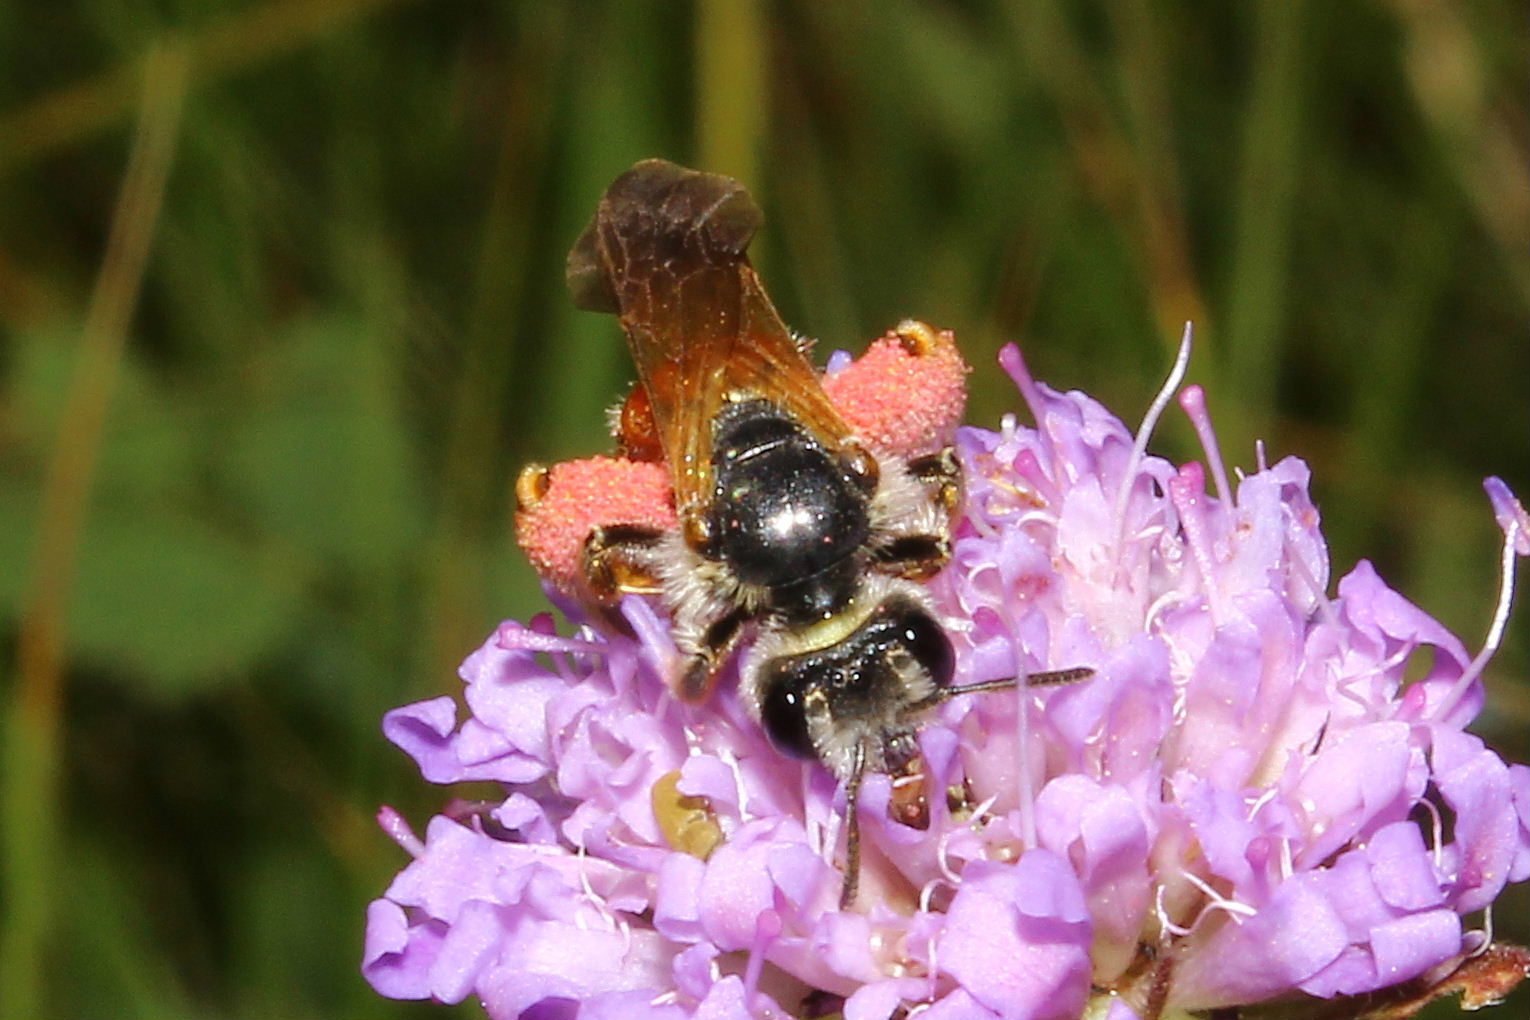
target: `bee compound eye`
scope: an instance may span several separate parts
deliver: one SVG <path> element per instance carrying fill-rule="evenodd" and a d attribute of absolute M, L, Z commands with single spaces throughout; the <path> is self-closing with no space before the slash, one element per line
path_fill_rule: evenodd
<path fill-rule="evenodd" d="M 943 628 L 922 608 L 910 606 L 902 611 L 898 624 L 899 638 L 913 657 L 927 672 L 936 685 L 943 687 L 949 685 L 954 674 L 955 654 L 950 641 Z"/>
<path fill-rule="evenodd" d="M 803 672 L 803 664 L 789 659 L 779 659 L 763 666 L 761 708 L 761 724 L 772 743 L 783 753 L 802 759 L 814 759 L 818 755 L 809 733 L 807 713 L 807 679 Z"/>

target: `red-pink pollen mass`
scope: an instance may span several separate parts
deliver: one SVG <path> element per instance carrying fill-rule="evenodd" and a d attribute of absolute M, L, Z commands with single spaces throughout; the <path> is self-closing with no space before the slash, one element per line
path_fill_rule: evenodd
<path fill-rule="evenodd" d="M 826 392 L 855 434 L 878 452 L 913 457 L 930 453 L 948 444 L 965 411 L 967 365 L 957 350 L 951 331 L 929 331 L 934 340 L 930 349 L 917 354 L 910 352 L 898 334 L 891 332 L 875 341 L 862 356 L 841 371 L 823 379 Z"/>
<path fill-rule="evenodd" d="M 566 592 L 579 592 L 583 586 L 582 559 L 586 540 L 596 526 L 635 525 L 668 531 L 677 527 L 668 468 L 663 462 L 645 462 L 602 456 L 558 463 L 550 469 L 546 494 L 533 505 L 516 513 L 516 538 L 540 576 Z"/>

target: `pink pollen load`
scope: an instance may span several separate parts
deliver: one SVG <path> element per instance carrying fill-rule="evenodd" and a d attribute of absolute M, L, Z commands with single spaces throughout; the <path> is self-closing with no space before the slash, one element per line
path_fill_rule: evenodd
<path fill-rule="evenodd" d="M 919 354 L 911 353 L 894 331 L 874 341 L 860 358 L 823 380 L 825 392 L 855 434 L 878 452 L 910 457 L 931 453 L 949 443 L 965 412 L 966 378 L 970 368 L 957 350 L 952 332 L 939 331 L 932 349 Z"/>
<path fill-rule="evenodd" d="M 678 527 L 667 464 L 598 456 L 555 464 L 550 470 L 546 495 L 533 505 L 516 513 L 516 538 L 540 576 L 568 594 L 584 591 L 582 561 L 586 539 L 597 526 L 634 525 L 668 531 Z"/>

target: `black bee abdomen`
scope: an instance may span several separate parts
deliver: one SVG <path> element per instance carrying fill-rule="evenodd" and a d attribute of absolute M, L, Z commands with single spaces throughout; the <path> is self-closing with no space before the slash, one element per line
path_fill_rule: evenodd
<path fill-rule="evenodd" d="M 843 463 L 797 423 L 766 401 L 749 401 L 718 416 L 712 458 L 716 494 L 710 511 L 713 555 L 727 564 L 741 581 L 774 589 L 797 584 L 846 560 L 864 548 L 870 535 L 865 492 Z"/>

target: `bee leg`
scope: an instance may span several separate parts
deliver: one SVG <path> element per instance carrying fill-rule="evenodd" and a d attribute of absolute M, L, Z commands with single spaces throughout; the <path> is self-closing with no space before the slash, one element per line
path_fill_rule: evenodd
<path fill-rule="evenodd" d="M 705 700 L 715 686 L 718 674 L 743 635 L 743 625 L 750 617 L 742 607 L 735 607 L 732 611 L 712 621 L 705 629 L 691 651 L 678 683 L 677 694 L 682 700 L 693 703 Z"/>
<path fill-rule="evenodd" d="M 639 525 L 614 525 L 594 527 L 584 542 L 582 570 L 591 593 L 599 601 L 609 603 L 624 594 L 660 594 L 663 586 L 659 571 L 659 548 L 665 536 L 664 531 Z"/>
<path fill-rule="evenodd" d="M 853 755 L 851 772 L 846 785 L 846 821 L 847 843 L 846 865 L 839 907 L 842 911 L 848 909 L 853 905 L 858 893 L 861 851 L 857 803 L 865 768 L 865 749 L 863 744 L 857 744 Z"/>
<path fill-rule="evenodd" d="M 892 820 L 918 830 L 928 830 L 930 823 L 930 813 L 924 762 L 913 731 L 905 731 L 892 735 L 884 749 L 884 759 L 893 785 L 887 813 Z"/>
<path fill-rule="evenodd" d="M 961 501 L 962 481 L 961 467 L 952 448 L 948 446 L 936 452 L 910 460 L 907 465 L 910 472 L 929 492 L 932 501 L 942 508 L 948 516 L 954 515 Z"/>
<path fill-rule="evenodd" d="M 915 534 L 895 537 L 876 548 L 873 552 L 874 560 L 887 572 L 915 580 L 924 580 L 938 573 L 951 558 L 951 545 L 949 539 L 944 536 L 929 534 Z"/>

